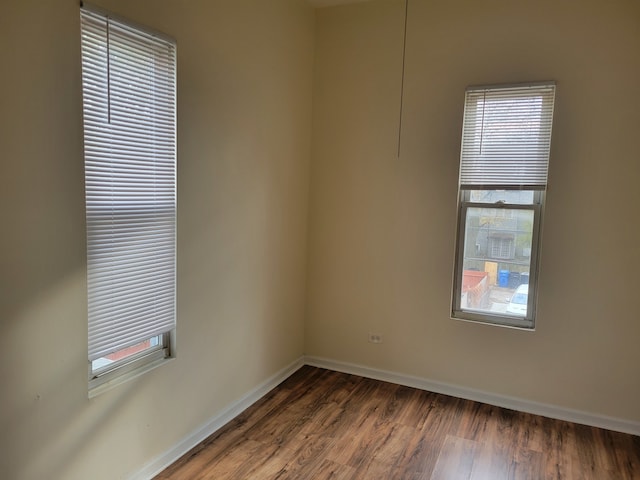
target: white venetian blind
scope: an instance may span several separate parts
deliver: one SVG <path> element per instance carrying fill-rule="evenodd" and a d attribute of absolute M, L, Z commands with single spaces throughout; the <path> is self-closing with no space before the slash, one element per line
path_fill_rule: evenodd
<path fill-rule="evenodd" d="M 546 189 L 554 103 L 555 85 L 551 83 L 525 86 L 469 88 L 466 93 L 460 165 L 460 188 L 517 188 Z"/>
<path fill-rule="evenodd" d="M 88 336 L 89 360 L 94 360 L 173 329 L 175 324 L 176 150 L 176 48 L 172 40 L 127 24 L 85 7 L 81 12 L 85 179 L 88 253 Z"/>

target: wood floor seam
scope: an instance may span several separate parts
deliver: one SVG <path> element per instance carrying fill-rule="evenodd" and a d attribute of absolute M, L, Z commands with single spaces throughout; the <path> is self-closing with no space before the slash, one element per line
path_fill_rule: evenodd
<path fill-rule="evenodd" d="M 191 450 L 157 476 L 155 480 L 246 480 L 305 480 L 380 479 L 415 480 L 459 479 L 476 480 L 640 480 L 640 438 L 636 436 L 552 419 L 390 383 L 305 365 L 249 408 Z"/>

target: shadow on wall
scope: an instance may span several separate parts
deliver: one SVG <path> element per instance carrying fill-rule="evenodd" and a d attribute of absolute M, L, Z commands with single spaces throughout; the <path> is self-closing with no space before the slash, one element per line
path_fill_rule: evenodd
<path fill-rule="evenodd" d="M 3 389 L 0 428 L 4 436 L 12 440 L 4 444 L 2 454 L 5 458 L 3 472 L 9 478 L 58 478 L 69 478 L 68 471 L 85 455 L 95 436 L 100 435 L 114 414 L 130 401 L 139 389 L 143 377 L 93 399 L 88 399 L 86 324 L 86 274 L 83 268 L 78 273 L 53 281 L 47 290 L 41 289 L 29 299 L 12 297 L 11 316 L 4 319 L 3 336 L 10 344 L 2 350 L 7 359 L 1 364 Z M 77 308 L 69 309 L 74 303 Z M 69 336 L 72 327 L 75 331 Z"/>

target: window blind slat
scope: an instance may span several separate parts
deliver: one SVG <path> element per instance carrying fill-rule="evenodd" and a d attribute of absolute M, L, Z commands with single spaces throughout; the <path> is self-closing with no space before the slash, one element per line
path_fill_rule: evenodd
<path fill-rule="evenodd" d="M 175 325 L 176 147 L 176 62 L 175 43 L 163 37 L 149 33 L 97 12 L 82 8 L 81 12 L 85 177 L 87 227 L 89 360 L 94 360 L 173 329 Z"/>
<path fill-rule="evenodd" d="M 490 186 L 497 188 L 502 187 L 544 189 L 547 182 L 547 177 L 555 88 L 554 84 L 543 84 L 500 88 L 471 88 L 467 89 L 462 137 L 460 169 L 460 185 L 467 189 Z"/>

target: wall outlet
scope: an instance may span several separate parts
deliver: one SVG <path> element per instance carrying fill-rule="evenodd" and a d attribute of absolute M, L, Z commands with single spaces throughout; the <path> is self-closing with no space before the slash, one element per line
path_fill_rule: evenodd
<path fill-rule="evenodd" d="M 377 344 L 382 343 L 382 336 L 379 334 L 375 334 L 370 332 L 368 335 L 368 341 L 371 343 L 373 343 Z"/>

